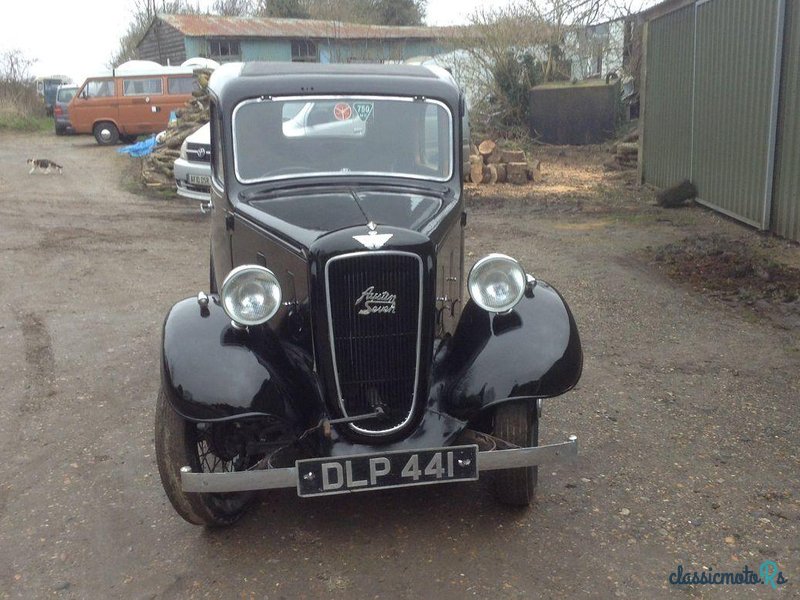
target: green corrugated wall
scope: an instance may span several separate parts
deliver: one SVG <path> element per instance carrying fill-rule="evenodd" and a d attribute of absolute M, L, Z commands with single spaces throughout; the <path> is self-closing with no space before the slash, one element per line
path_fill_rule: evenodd
<path fill-rule="evenodd" d="M 660 187 L 665 187 L 690 177 L 691 161 L 691 127 L 693 51 L 694 7 L 689 6 L 648 23 L 647 63 L 643 144 L 643 174 L 645 181 Z"/>
<path fill-rule="evenodd" d="M 695 77 L 692 178 L 702 202 L 757 227 L 768 228 L 769 220 L 765 212 L 766 195 L 772 183 L 767 180 L 770 140 L 777 10 L 780 3 L 776 0 L 713 0 L 697 5 L 696 20 Z"/>
<path fill-rule="evenodd" d="M 784 46 L 780 107 L 778 126 L 778 141 L 773 202 L 773 229 L 778 235 L 800 241 L 800 0 L 787 0 L 786 24 Z"/>
<path fill-rule="evenodd" d="M 784 237 L 800 241 L 800 0 L 701 0 L 647 22 L 647 37 L 642 162 L 642 180 L 663 187 L 687 178 L 695 182 L 701 203 L 760 228 L 769 228 Z M 782 57 L 782 72 L 776 73 L 776 56 Z"/>

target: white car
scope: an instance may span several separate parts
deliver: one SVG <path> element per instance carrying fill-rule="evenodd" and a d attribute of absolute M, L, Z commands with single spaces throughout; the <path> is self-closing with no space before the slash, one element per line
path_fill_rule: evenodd
<path fill-rule="evenodd" d="M 176 182 L 178 195 L 189 198 L 206 202 L 210 200 L 210 178 L 211 174 L 210 159 L 211 150 L 210 139 L 210 124 L 205 124 L 185 139 L 181 147 L 180 156 L 174 163 L 174 174 Z"/>
<path fill-rule="evenodd" d="M 283 113 L 283 135 L 290 138 L 309 137 L 363 137 L 366 131 L 366 119 L 371 113 L 372 103 L 361 103 L 370 106 L 369 113 L 361 113 L 367 115 L 361 118 L 349 103 L 333 101 L 303 102 L 288 102 L 284 104 Z"/>

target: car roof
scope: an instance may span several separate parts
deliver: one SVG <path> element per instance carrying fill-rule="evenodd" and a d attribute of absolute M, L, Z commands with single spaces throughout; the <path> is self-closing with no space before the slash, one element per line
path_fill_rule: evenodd
<path fill-rule="evenodd" d="M 265 96 L 357 95 L 423 96 L 443 99 L 453 107 L 457 107 L 460 92 L 452 76 L 446 70 L 436 67 L 402 64 L 342 64 L 263 62 L 231 63 L 223 65 L 212 74 L 209 84 L 210 91 L 220 102 L 224 112 L 228 113 L 243 99 Z"/>

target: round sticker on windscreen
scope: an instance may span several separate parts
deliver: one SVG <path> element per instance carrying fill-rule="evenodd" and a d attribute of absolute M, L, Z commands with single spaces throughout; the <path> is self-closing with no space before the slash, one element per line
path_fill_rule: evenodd
<path fill-rule="evenodd" d="M 350 105 L 346 103 L 337 103 L 334 108 L 334 116 L 336 120 L 343 121 L 350 119 L 352 115 L 352 109 Z"/>

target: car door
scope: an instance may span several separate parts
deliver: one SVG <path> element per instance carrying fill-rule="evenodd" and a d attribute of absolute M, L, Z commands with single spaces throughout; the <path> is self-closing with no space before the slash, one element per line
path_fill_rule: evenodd
<path fill-rule="evenodd" d="M 119 101 L 119 110 L 120 128 L 124 133 L 131 134 L 149 133 L 161 129 L 165 120 L 160 113 L 160 102 L 164 94 L 162 76 L 151 76 L 149 77 L 128 77 L 122 79 L 122 94 Z"/>
<path fill-rule="evenodd" d="M 95 123 L 106 120 L 116 123 L 119 117 L 117 107 L 114 78 L 93 78 L 86 81 L 79 92 L 73 99 L 69 106 L 69 112 L 73 127 L 77 133 L 92 133 L 92 129 Z"/>

